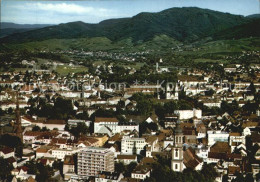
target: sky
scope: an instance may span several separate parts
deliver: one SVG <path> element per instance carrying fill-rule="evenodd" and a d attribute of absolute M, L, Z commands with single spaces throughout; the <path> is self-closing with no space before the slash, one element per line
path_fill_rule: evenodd
<path fill-rule="evenodd" d="M 106 19 L 127 17 L 131 17 L 141 12 L 157 12 L 174 7 L 199 7 L 234 14 L 247 16 L 253 14 L 258 14 L 260 10 L 259 6 L 260 0 L 85 0 L 77 1 L 73 0 L 61 1 L 47 0 L 43 1 L 31 0 L 1 0 L 1 22 L 11 22 L 21 24 L 56 24 L 77 21 L 82 21 L 88 23 L 97 23 Z"/>

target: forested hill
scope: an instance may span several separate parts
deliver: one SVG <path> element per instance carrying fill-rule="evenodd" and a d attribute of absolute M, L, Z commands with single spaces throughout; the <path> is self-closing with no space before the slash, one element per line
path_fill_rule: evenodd
<path fill-rule="evenodd" d="M 218 32 L 241 24 L 248 23 L 251 19 L 241 16 L 219 12 L 206 9 L 194 8 L 172 8 L 156 13 L 141 13 L 131 18 L 126 18 L 106 20 L 96 24 L 90 24 L 82 22 L 74 22 L 52 26 L 26 32 L 14 34 L 0 39 L 0 42 L 5 43 L 18 43 L 36 41 L 41 41 L 51 39 L 63 39 L 80 38 L 105 37 L 113 41 L 117 41 L 130 38 L 135 42 L 141 42 L 150 40 L 157 35 L 166 35 L 179 41 L 191 41 L 203 37 L 214 34 Z"/>

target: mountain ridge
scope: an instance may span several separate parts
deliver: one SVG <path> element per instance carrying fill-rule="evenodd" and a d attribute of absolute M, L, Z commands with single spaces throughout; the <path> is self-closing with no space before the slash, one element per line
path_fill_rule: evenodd
<path fill-rule="evenodd" d="M 243 24 L 249 22 L 248 18 L 238 15 L 234 15 L 206 9 L 192 7 L 190 8 L 171 8 L 155 13 L 148 13 L 146 12 L 140 13 L 130 18 L 110 19 L 102 21 L 97 24 L 90 24 L 79 21 L 56 25 L 51 26 L 12 35 L 0 39 L 1 43 L 20 43 L 34 41 L 41 41 L 51 39 L 61 39 L 82 38 L 105 37 L 113 41 L 119 41 L 125 39 L 130 38 L 135 42 L 144 42 L 150 40 L 155 36 L 164 34 L 179 41 L 192 41 L 215 33 L 222 30 L 230 28 L 234 26 Z"/>

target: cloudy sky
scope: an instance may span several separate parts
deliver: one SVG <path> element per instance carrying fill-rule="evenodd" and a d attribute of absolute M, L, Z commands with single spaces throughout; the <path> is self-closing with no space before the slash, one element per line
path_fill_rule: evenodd
<path fill-rule="evenodd" d="M 97 23 L 103 20 L 113 18 L 130 17 L 142 12 L 158 12 L 165 9 L 175 7 L 197 7 L 210 9 L 234 14 L 245 15 L 255 14 L 259 13 L 259 0 L 84 0 L 78 1 L 72 0 L 62 1 L 44 0 L 46 1 L 28 0 L 27 1 L 21 0 L 1 0 L 1 22 L 10 22 L 24 24 L 56 24 L 77 21 L 82 21 L 88 23 Z"/>

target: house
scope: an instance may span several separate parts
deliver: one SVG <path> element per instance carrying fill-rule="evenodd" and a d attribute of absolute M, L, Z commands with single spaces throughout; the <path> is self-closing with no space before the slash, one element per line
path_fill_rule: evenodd
<path fill-rule="evenodd" d="M 6 158 L 10 165 L 11 164 L 15 169 L 17 166 L 17 162 L 15 158 L 13 157 L 8 157 L 10 158 Z"/>
<path fill-rule="evenodd" d="M 0 149 L 0 157 L 3 157 L 5 159 L 12 158 L 10 157 L 15 157 L 14 151 L 15 150 L 9 147 L 5 146 L 1 148 Z"/>
<path fill-rule="evenodd" d="M 200 123 L 196 125 L 197 138 L 206 138 L 207 130 L 204 124 L 202 123 Z"/>
<path fill-rule="evenodd" d="M 241 171 L 240 167 L 238 166 L 228 166 L 228 180 L 231 181 L 236 178 L 236 174 L 237 172 L 240 173 Z"/>
<path fill-rule="evenodd" d="M 38 120 L 32 123 L 32 124 L 40 127 L 41 128 L 46 127 L 47 129 L 54 130 L 52 129 L 64 130 L 66 123 L 66 121 L 64 120 Z"/>
<path fill-rule="evenodd" d="M 55 161 L 48 158 L 38 158 L 37 161 L 37 163 L 40 163 L 44 165 L 44 166 L 48 166 L 52 167 L 53 162 Z"/>
<path fill-rule="evenodd" d="M 20 175 L 27 174 L 28 168 L 29 167 L 23 166 L 22 167 L 18 167 L 12 170 L 11 173 L 11 174 L 15 176 Z"/>
<path fill-rule="evenodd" d="M 260 134 L 254 132 L 254 133 L 251 134 L 251 136 L 252 144 L 254 145 L 258 144 L 256 145 L 260 146 Z"/>
<path fill-rule="evenodd" d="M 191 147 L 189 148 L 185 151 L 184 150 L 183 157 L 183 162 L 186 167 L 186 168 L 190 168 L 196 170 L 201 170 L 203 165 L 203 160 L 196 155 L 194 150 Z"/>
<path fill-rule="evenodd" d="M 71 155 L 67 155 L 64 157 L 63 168 L 63 172 L 64 178 L 65 180 L 69 180 L 73 174 L 74 176 L 75 174 L 75 166 L 74 157 Z"/>
<path fill-rule="evenodd" d="M 83 147 L 91 146 L 94 147 L 98 147 L 99 145 L 99 140 L 94 138 L 88 137 L 89 138 L 84 138 L 84 140 L 82 140 L 78 141 L 77 146 L 78 148 Z"/>
<path fill-rule="evenodd" d="M 232 132 L 228 135 L 230 136 L 229 139 L 229 144 L 231 147 L 231 149 L 232 153 L 236 147 L 237 146 L 241 144 L 245 144 L 245 136 L 244 136 L 239 133 L 236 133 Z"/>
<path fill-rule="evenodd" d="M 50 152 L 51 151 L 50 148 L 46 147 L 39 147 L 41 148 L 37 148 L 36 151 L 36 160 L 37 158 L 48 157 L 53 157 Z"/>
<path fill-rule="evenodd" d="M 51 153 L 53 157 L 58 159 L 62 161 L 64 161 L 65 156 L 68 155 L 72 155 L 80 151 L 80 149 L 79 148 L 71 147 L 72 148 L 63 149 L 59 148 L 55 148 L 51 150 Z"/>
<path fill-rule="evenodd" d="M 149 177 L 150 177 L 151 173 L 151 171 L 152 167 L 155 162 L 156 161 L 152 158 L 144 157 L 146 158 L 143 158 L 133 171 L 131 174 L 131 178 L 139 180 L 143 180 Z"/>
<path fill-rule="evenodd" d="M 39 137 L 40 139 L 42 135 L 43 133 L 44 132 L 34 131 L 26 131 L 23 136 L 23 142 L 26 143 L 32 143 L 36 142 Z"/>
<path fill-rule="evenodd" d="M 95 182 L 120 182 L 123 177 L 124 177 L 122 173 L 111 172 L 101 171 L 95 178 Z"/>
<path fill-rule="evenodd" d="M 141 168 L 140 166 L 140 169 L 135 169 L 131 174 L 131 178 L 136 179 L 145 180 L 145 179 L 150 177 L 151 171 L 150 169 L 146 168 Z"/>
<path fill-rule="evenodd" d="M 177 120 L 178 120 L 178 115 L 174 114 L 166 114 L 164 118 L 164 122 L 163 120 L 164 126 L 166 128 L 175 128 Z"/>
<path fill-rule="evenodd" d="M 206 162 L 208 158 L 209 149 L 210 148 L 205 145 L 201 144 L 199 145 L 198 145 L 196 149 L 195 148 L 196 154 L 197 156 L 203 159 L 204 162 Z"/>

